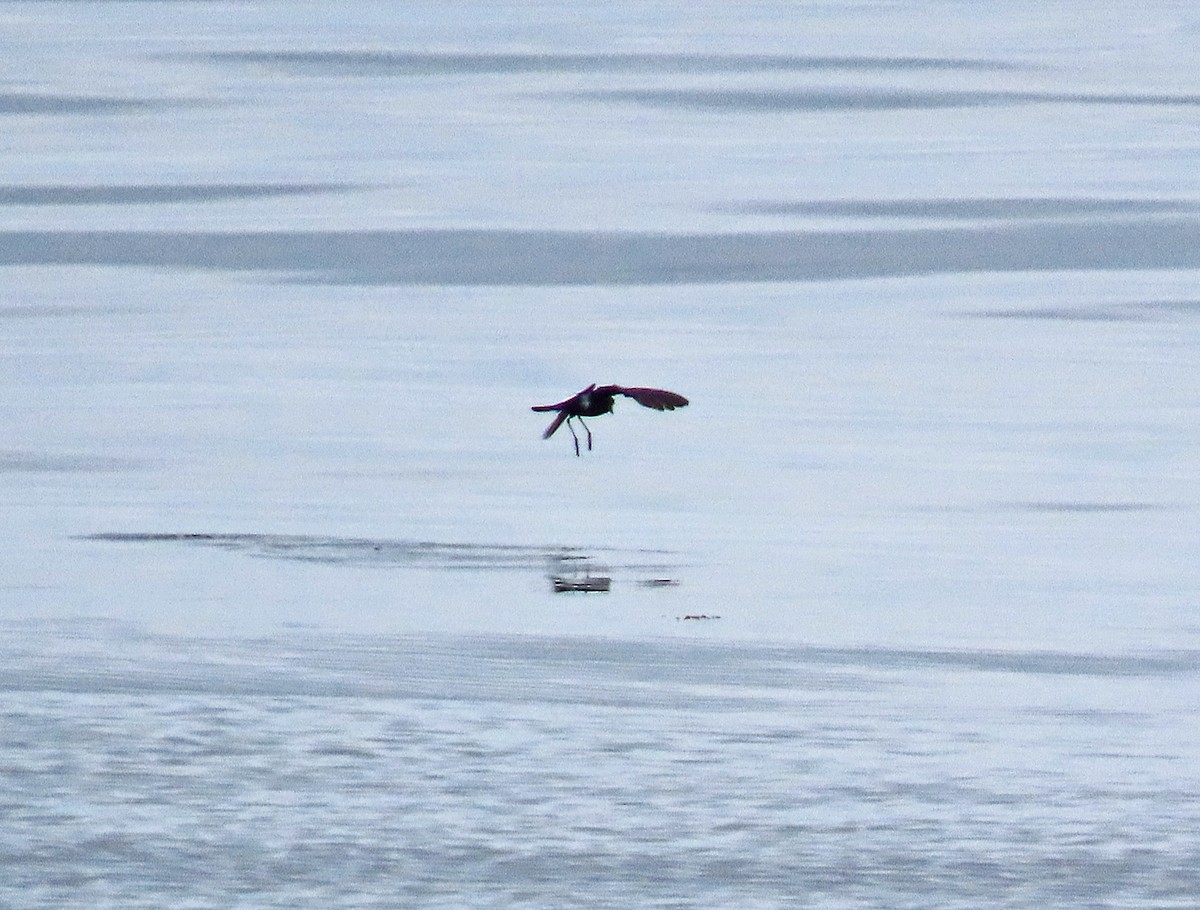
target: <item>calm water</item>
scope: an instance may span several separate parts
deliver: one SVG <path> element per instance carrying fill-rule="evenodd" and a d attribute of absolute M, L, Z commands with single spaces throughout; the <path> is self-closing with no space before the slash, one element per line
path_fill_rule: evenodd
<path fill-rule="evenodd" d="M 8 906 L 429 906 L 1194 907 L 1200 897 L 1200 617 L 1200 292 L 1200 15 L 1185 4 L 947 4 L 612 4 L 590 11 L 571 4 L 0 3 L 0 795 L 0 904 Z M 594 382 L 663 386 L 693 400 L 670 415 L 619 402 L 581 459 L 530 410 Z M 607 593 L 554 594 L 554 580 L 608 582 Z"/>

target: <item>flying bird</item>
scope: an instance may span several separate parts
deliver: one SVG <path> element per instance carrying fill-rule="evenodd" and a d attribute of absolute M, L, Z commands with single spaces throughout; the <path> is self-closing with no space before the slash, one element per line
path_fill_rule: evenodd
<path fill-rule="evenodd" d="M 557 415 L 542 435 L 544 440 L 550 438 L 564 422 L 573 435 L 576 455 L 580 455 L 579 439 L 571 423 L 572 419 L 577 419 L 585 431 L 588 451 L 592 449 L 592 434 L 582 418 L 600 416 L 613 411 L 614 399 L 617 394 L 629 397 L 645 407 L 660 411 L 671 410 L 688 405 L 688 399 L 678 394 L 665 390 L 637 387 L 624 387 L 616 385 L 597 386 L 593 384 L 560 403 L 532 407 L 535 412 L 558 411 Z"/>

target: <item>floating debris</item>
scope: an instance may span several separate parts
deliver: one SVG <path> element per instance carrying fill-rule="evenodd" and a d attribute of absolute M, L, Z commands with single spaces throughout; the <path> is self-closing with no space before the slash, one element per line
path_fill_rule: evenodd
<path fill-rule="evenodd" d="M 637 583 L 643 587 L 674 587 L 679 585 L 679 581 L 676 579 L 665 577 L 643 579 Z"/>
<path fill-rule="evenodd" d="M 695 620 L 717 620 L 721 618 L 719 615 L 701 614 L 688 614 L 678 618 L 684 621 Z"/>

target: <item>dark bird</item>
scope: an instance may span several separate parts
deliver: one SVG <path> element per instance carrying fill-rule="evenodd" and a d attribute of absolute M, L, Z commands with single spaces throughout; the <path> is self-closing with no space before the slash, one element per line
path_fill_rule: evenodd
<path fill-rule="evenodd" d="M 572 419 L 578 419 L 586 434 L 588 451 L 592 449 L 592 434 L 582 418 L 600 416 L 613 411 L 614 399 L 617 394 L 629 397 L 645 407 L 660 411 L 671 410 L 688 405 L 688 399 L 676 393 L 658 389 L 609 385 L 598 387 L 594 383 L 564 401 L 551 405 L 535 406 L 531 410 L 538 412 L 558 411 L 557 415 L 542 435 L 544 439 L 550 438 L 564 422 L 573 435 L 576 455 L 580 455 L 579 440 L 571 423 Z"/>

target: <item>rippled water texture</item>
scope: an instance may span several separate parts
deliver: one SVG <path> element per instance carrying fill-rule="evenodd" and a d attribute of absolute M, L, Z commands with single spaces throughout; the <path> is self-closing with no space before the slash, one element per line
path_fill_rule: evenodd
<path fill-rule="evenodd" d="M 7 784 L 2 891 L 15 907 L 141 902 L 185 893 L 193 904 L 275 906 L 315 900 L 336 906 L 561 906 L 789 904 L 797 900 L 822 906 L 1184 904 L 1196 894 L 1196 733 L 1193 710 L 1200 654 L 1082 658 L 1068 654 L 752 646 L 524 637 L 357 637 L 295 632 L 245 641 L 144 637 L 121 627 L 8 627 L 0 692 Z M 33 661 L 22 651 L 38 633 L 71 643 Z"/>

